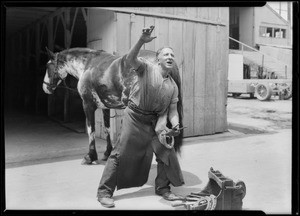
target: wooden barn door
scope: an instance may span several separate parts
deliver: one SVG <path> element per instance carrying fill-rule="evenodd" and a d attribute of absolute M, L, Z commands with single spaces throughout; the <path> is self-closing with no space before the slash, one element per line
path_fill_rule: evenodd
<path fill-rule="evenodd" d="M 202 23 L 183 22 L 183 71 L 182 75 L 183 95 L 184 117 L 184 125 L 188 127 L 183 136 L 191 136 L 212 134 L 227 131 L 227 116 L 226 112 L 227 96 L 227 78 L 228 56 L 228 26 L 221 26 Z M 212 8 L 199 8 L 198 15 L 205 19 L 217 20 L 221 14 L 221 9 L 225 18 L 228 13 L 228 9 Z"/>

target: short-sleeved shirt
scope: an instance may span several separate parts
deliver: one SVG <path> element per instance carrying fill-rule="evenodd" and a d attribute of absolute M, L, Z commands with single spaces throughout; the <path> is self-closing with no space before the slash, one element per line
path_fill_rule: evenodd
<path fill-rule="evenodd" d="M 143 110 L 148 111 L 157 112 L 160 116 L 160 114 L 164 113 L 171 103 L 178 103 L 178 88 L 175 82 L 169 74 L 165 79 L 160 73 L 159 66 L 148 61 L 146 59 L 140 58 L 143 62 L 140 67 L 136 71 L 138 75 L 135 80 L 133 85 L 129 96 L 129 100 L 133 102 L 137 107 Z"/>

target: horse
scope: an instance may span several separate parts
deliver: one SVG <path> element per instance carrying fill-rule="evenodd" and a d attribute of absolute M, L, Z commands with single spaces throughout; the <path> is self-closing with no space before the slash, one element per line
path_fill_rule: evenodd
<path fill-rule="evenodd" d="M 91 164 L 94 162 L 99 163 L 95 143 L 95 112 L 98 108 L 102 109 L 102 112 L 106 130 L 107 150 L 110 154 L 111 148 L 109 129 L 109 109 L 124 109 L 127 105 L 131 87 L 137 79 L 137 75 L 134 69 L 126 61 L 126 55 L 118 56 L 111 54 L 103 50 L 96 50 L 88 48 L 71 48 L 54 53 L 46 47 L 49 59 L 46 65 L 46 71 L 43 82 L 42 87 L 45 93 L 49 94 L 53 94 L 58 85 L 63 82 L 68 74 L 74 77 L 78 80 L 77 87 L 78 92 L 82 100 L 84 113 L 85 113 L 88 138 L 89 138 L 89 150 L 83 159 L 82 164 Z M 176 83 L 179 89 L 179 100 L 181 103 L 181 95 L 180 90 L 181 84 L 179 72 L 176 62 L 175 66 L 170 75 Z M 139 56 L 153 63 L 156 63 L 156 53 L 149 50 L 141 50 Z M 175 138 L 174 150 L 179 150 L 182 143 L 182 135 Z M 178 109 L 180 122 L 182 122 L 182 106 L 179 102 Z"/>

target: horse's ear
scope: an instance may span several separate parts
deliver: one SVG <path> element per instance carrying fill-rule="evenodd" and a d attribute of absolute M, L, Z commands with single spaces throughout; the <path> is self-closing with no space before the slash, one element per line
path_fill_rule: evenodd
<path fill-rule="evenodd" d="M 46 47 L 45 47 L 48 55 L 50 59 L 54 59 L 55 58 L 55 54 L 50 50 Z"/>

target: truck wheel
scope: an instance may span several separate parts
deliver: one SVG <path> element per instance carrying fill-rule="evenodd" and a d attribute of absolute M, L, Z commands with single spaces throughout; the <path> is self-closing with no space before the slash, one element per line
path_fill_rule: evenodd
<path fill-rule="evenodd" d="M 235 98 L 240 96 L 242 94 L 240 93 L 232 93 L 232 96 Z"/>
<path fill-rule="evenodd" d="M 292 86 L 288 86 L 290 87 L 285 88 L 281 93 L 282 98 L 285 100 L 287 100 L 291 98 L 292 96 Z"/>
<path fill-rule="evenodd" d="M 255 87 L 255 91 L 257 99 L 261 100 L 262 101 L 269 100 L 272 95 L 272 88 L 267 84 L 259 84 Z"/>

